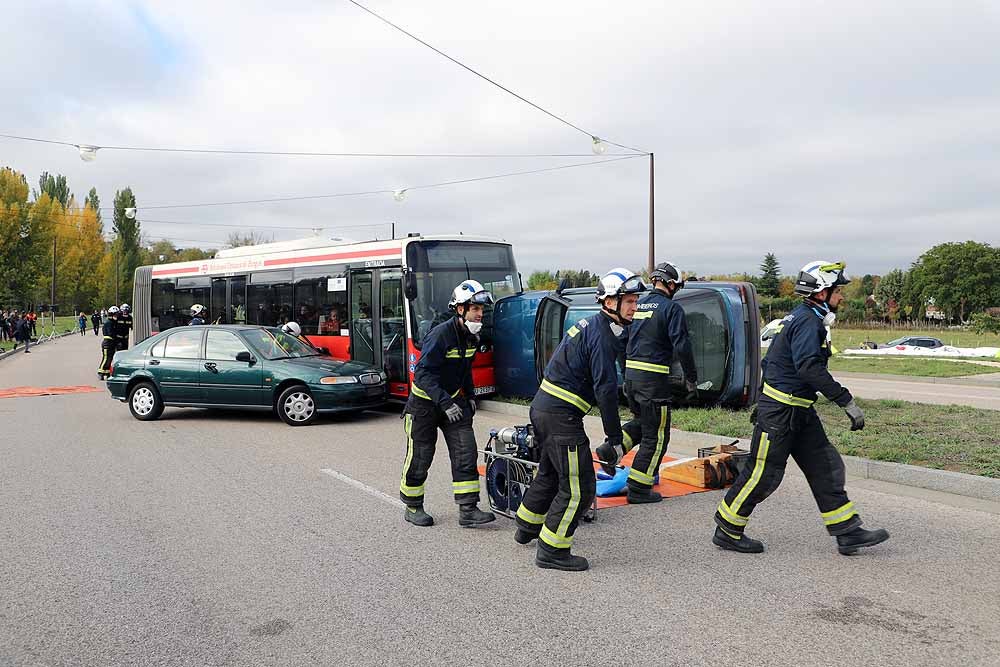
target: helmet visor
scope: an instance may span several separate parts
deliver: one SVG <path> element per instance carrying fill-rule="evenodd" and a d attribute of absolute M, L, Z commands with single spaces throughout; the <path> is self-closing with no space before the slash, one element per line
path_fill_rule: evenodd
<path fill-rule="evenodd" d="M 482 306 L 492 305 L 495 303 L 494 298 L 491 292 L 484 290 L 475 293 L 466 303 L 469 304 L 484 305 Z"/>
<path fill-rule="evenodd" d="M 644 284 L 642 281 L 640 276 L 636 275 L 624 281 L 620 289 L 620 294 L 627 294 L 640 293 L 646 289 Z"/>

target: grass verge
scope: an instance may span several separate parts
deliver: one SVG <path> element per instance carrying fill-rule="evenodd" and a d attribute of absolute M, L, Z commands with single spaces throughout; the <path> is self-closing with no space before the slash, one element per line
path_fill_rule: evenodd
<path fill-rule="evenodd" d="M 856 399 L 866 414 L 866 428 L 861 431 L 851 433 L 849 421 L 841 408 L 821 398 L 816 405 L 830 440 L 841 453 L 876 460 L 910 464 L 1000 479 L 1000 412 L 956 405 L 947 406 L 923 404 L 890 399 L 878 400 Z M 748 412 L 716 408 L 681 408 L 673 410 L 671 426 L 682 430 L 709 433 L 730 437 L 750 438 L 753 430 Z M 495 400 L 527 405 L 530 401 L 496 396 Z M 621 419 L 631 419 L 631 413 L 623 408 Z"/>

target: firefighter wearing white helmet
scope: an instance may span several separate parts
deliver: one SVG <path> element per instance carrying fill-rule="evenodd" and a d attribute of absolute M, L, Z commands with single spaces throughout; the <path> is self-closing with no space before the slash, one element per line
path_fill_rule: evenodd
<path fill-rule="evenodd" d="M 649 275 L 654 288 L 641 298 L 627 336 L 625 370 L 625 392 L 635 419 L 625 427 L 625 446 L 621 449 L 613 448 L 606 443 L 597 448 L 597 456 L 603 461 L 606 472 L 614 473 L 613 466 L 634 443 L 638 449 L 629 470 L 627 500 L 631 504 L 660 502 L 663 496 L 652 488 L 670 440 L 672 389 L 670 381 L 670 367 L 675 359 L 680 362 L 689 399 L 697 397 L 697 374 L 684 310 L 672 300 L 684 284 L 679 269 L 671 262 L 661 262 Z M 630 431 L 641 436 L 636 444 L 628 435 Z"/>
<path fill-rule="evenodd" d="M 189 321 L 189 325 L 205 325 L 205 320 L 204 318 L 207 313 L 205 306 L 198 304 L 193 304 L 190 309 L 192 316 L 191 320 Z"/>
<path fill-rule="evenodd" d="M 596 479 L 590 445 L 584 428 L 583 417 L 595 405 L 600 408 L 605 435 L 611 446 L 621 448 L 623 436 L 618 414 L 618 387 L 616 362 L 623 328 L 632 320 L 639 294 L 645 289 L 640 278 L 627 269 L 615 268 L 600 279 L 596 296 L 602 311 L 576 323 L 567 331 L 546 365 L 541 385 L 531 404 L 530 416 L 535 438 L 542 451 L 537 473 L 517 510 L 515 540 L 522 545 L 538 539 L 535 561 L 538 567 L 570 571 L 586 570 L 589 566 L 587 559 L 570 553 L 577 524 L 592 503 L 596 490 Z"/>
<path fill-rule="evenodd" d="M 829 441 L 813 406 L 818 392 L 845 410 L 851 422 L 851 431 L 862 429 L 865 425 L 864 414 L 854 401 L 851 393 L 830 375 L 827 366 L 831 352 L 826 329 L 843 298 L 839 288 L 851 282 L 844 275 L 845 263 L 817 260 L 804 265 L 796 281 L 795 292 L 804 297 L 803 302 L 781 321 L 764 360 L 762 394 L 757 407 L 751 454 L 754 465 L 745 469 L 720 503 L 715 516 L 717 527 L 712 541 L 722 548 L 745 553 L 758 553 L 764 550 L 763 544 L 746 536 L 744 532 L 754 507 L 776 490 L 781 481 L 790 454 L 806 476 L 828 534 L 836 538 L 838 552 L 847 555 L 885 541 L 889 536 L 885 529 L 865 530 L 856 507 L 845 492 L 845 467 L 841 456 Z"/>
<path fill-rule="evenodd" d="M 107 309 L 107 317 L 102 326 L 102 333 L 103 337 L 101 346 L 102 356 L 98 371 L 98 375 L 100 379 L 106 379 L 110 374 L 110 369 L 114 355 L 117 349 L 118 341 L 117 335 L 119 323 L 118 322 L 120 311 L 118 307 L 113 305 Z"/>
<path fill-rule="evenodd" d="M 479 346 L 484 309 L 494 303 L 493 295 L 479 282 L 469 279 L 454 288 L 449 307 L 456 315 L 431 329 L 421 340 L 421 357 L 414 370 L 411 392 L 404 413 L 404 428 L 407 446 L 400 484 L 400 497 L 405 506 L 404 520 L 421 528 L 433 525 L 434 519 L 424 509 L 425 482 L 434 456 L 438 428 L 443 432 L 451 461 L 454 500 L 459 505 L 459 525 L 473 527 L 495 520 L 495 516 L 478 508 L 480 485 L 477 466 L 478 452 L 472 424 L 476 408 L 472 369 L 474 358 Z"/>
<path fill-rule="evenodd" d="M 117 344 L 117 350 L 128 350 L 130 334 L 133 326 L 133 318 L 131 314 L 131 308 L 129 304 L 125 303 L 120 306 L 119 312 L 118 325 L 116 332 Z"/>

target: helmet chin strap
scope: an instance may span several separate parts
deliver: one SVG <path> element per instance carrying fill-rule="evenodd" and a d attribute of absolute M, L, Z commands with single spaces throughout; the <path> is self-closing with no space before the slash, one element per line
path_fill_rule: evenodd
<path fill-rule="evenodd" d="M 606 303 L 602 303 L 602 312 L 608 315 L 610 319 L 620 326 L 624 326 L 627 324 L 622 316 L 620 311 L 621 303 L 621 298 L 619 297 L 616 302 L 616 307 L 613 311 L 607 307 Z"/>

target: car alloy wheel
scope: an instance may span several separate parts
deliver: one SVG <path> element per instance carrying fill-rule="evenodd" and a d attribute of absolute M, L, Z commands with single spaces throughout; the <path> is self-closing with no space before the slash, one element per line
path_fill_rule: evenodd
<path fill-rule="evenodd" d="M 142 417 L 148 416 L 153 410 L 156 404 L 155 398 L 151 390 L 147 386 L 142 386 L 133 392 L 132 401 L 132 405 L 135 412 Z"/>
<path fill-rule="evenodd" d="M 315 404 L 312 396 L 307 393 L 299 391 L 293 393 L 286 397 L 283 408 L 290 421 L 300 423 L 309 421 L 312 417 L 315 411 Z"/>

